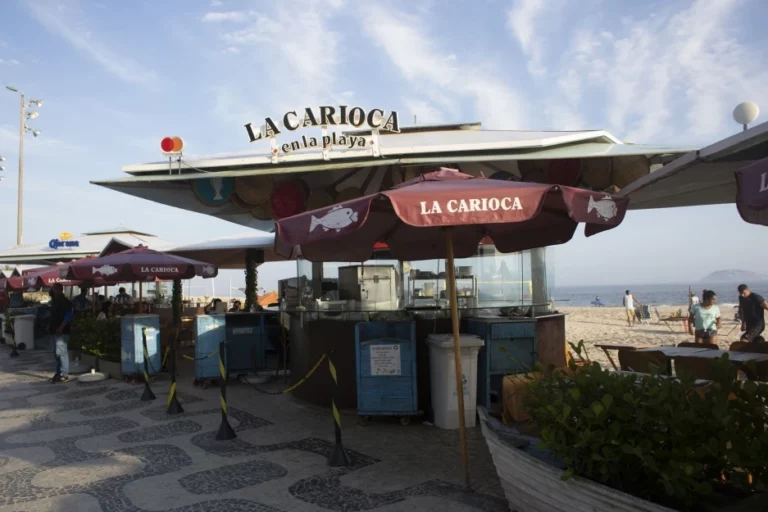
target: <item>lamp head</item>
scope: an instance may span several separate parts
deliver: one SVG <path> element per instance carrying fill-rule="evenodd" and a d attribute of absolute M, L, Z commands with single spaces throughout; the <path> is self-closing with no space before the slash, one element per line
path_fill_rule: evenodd
<path fill-rule="evenodd" d="M 759 115 L 759 106 L 752 102 L 743 102 L 736 106 L 733 112 L 733 119 L 739 124 L 744 125 L 748 125 L 754 121 Z"/>
<path fill-rule="evenodd" d="M 12 86 L 9 85 L 5 88 L 13 92 L 19 92 L 18 89 Z"/>
<path fill-rule="evenodd" d="M 32 133 L 34 137 L 38 137 L 41 132 L 38 130 L 33 130 Z"/>
<path fill-rule="evenodd" d="M 2 162 L 6 160 L 5 157 L 4 157 L 0 155 L 0 162 Z"/>
<path fill-rule="evenodd" d="M 44 101 L 42 100 L 36 100 L 32 99 L 34 100 L 30 100 L 30 104 L 33 104 L 37 106 L 38 108 L 43 106 Z"/>
<path fill-rule="evenodd" d="M 0 171 L 4 171 L 5 169 L 5 167 L 4 166 L 0 166 Z"/>
<path fill-rule="evenodd" d="M 39 112 L 35 111 L 33 112 L 27 112 L 26 117 L 31 120 L 36 118 L 39 117 Z"/>

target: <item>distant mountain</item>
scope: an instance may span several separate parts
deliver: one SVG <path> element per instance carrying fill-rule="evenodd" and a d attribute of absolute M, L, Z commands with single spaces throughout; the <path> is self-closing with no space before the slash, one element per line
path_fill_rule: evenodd
<path fill-rule="evenodd" d="M 731 284 L 736 283 L 763 282 L 768 282 L 768 276 L 750 271 L 730 269 L 728 270 L 719 270 L 712 273 L 701 279 L 701 281 L 709 283 L 716 282 L 727 283 Z"/>

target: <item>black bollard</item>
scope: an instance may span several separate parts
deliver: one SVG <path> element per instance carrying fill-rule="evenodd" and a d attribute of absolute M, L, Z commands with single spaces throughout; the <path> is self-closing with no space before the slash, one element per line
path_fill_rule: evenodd
<path fill-rule="evenodd" d="M 146 328 L 142 328 L 142 340 L 144 360 L 144 373 L 145 385 L 143 393 L 141 397 L 141 401 L 149 401 L 157 399 L 150 387 L 149 382 L 149 356 L 147 347 L 146 336 Z"/>
<path fill-rule="evenodd" d="M 11 354 L 10 352 L 10 357 L 14 358 L 19 356 L 19 354 L 17 350 L 17 347 L 15 337 L 15 331 L 14 333 L 13 344 Z M 55 344 L 54 347 L 54 353 L 55 357 L 59 357 L 55 355 Z"/>
<path fill-rule="evenodd" d="M 341 432 L 340 414 L 336 406 L 335 401 L 338 391 L 338 381 L 335 367 L 332 362 L 329 353 L 328 364 L 330 373 L 333 380 L 332 401 L 332 411 L 334 420 L 335 436 L 335 444 L 331 455 L 328 462 L 329 467 L 339 467 L 348 466 L 351 461 L 342 443 Z"/>
<path fill-rule="evenodd" d="M 221 380 L 220 386 L 221 392 L 220 402 L 221 406 L 221 422 L 220 427 L 216 436 L 216 440 L 230 440 L 238 437 L 229 423 L 227 417 L 227 408 L 226 389 L 227 381 L 226 358 L 226 345 L 223 341 L 219 347 L 219 365 Z"/>
<path fill-rule="evenodd" d="M 166 412 L 171 415 L 175 414 L 179 414 L 184 412 L 183 408 L 177 399 L 176 390 L 177 386 L 176 379 L 176 361 L 175 344 L 173 344 L 170 349 L 170 355 L 171 359 L 170 363 L 171 379 L 171 384 Z"/>

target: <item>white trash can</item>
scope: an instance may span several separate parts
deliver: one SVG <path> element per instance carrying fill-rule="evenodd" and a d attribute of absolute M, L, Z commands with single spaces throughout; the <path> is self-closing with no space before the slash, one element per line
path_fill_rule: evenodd
<path fill-rule="evenodd" d="M 432 409 L 434 413 L 434 423 L 437 427 L 445 429 L 459 429 L 459 424 L 453 334 L 432 334 L 427 336 L 430 358 L 430 376 Z M 484 341 L 477 336 L 465 334 L 460 334 L 461 358 L 463 381 L 465 416 L 465 427 L 472 427 L 476 425 L 477 367 L 479 350 L 484 345 Z"/>
<path fill-rule="evenodd" d="M 34 327 L 36 316 L 34 315 L 20 315 L 14 317 L 14 340 L 17 347 L 21 343 L 25 343 L 27 349 L 34 349 Z"/>

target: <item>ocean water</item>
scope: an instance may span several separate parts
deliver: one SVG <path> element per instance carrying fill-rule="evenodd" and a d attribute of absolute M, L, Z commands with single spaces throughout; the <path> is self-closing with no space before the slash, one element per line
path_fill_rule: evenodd
<path fill-rule="evenodd" d="M 701 298 L 702 291 L 706 288 L 716 292 L 719 306 L 738 305 L 738 293 L 737 288 L 740 283 L 712 283 L 701 282 L 688 284 L 654 284 L 632 285 L 608 285 L 556 287 L 554 291 L 554 297 L 556 305 L 562 307 L 581 307 L 590 306 L 597 296 L 605 306 L 621 306 L 625 290 L 629 289 L 640 303 L 657 306 L 684 305 L 688 303 L 688 292 L 689 286 Z M 768 283 L 748 283 L 750 289 L 768 298 Z"/>

